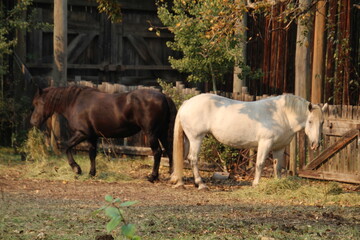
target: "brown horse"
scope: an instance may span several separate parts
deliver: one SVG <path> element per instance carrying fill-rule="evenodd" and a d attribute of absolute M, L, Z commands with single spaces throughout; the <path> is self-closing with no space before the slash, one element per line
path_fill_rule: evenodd
<path fill-rule="evenodd" d="M 174 103 L 169 97 L 155 90 L 136 90 L 131 92 L 118 94 L 110 94 L 101 92 L 93 88 L 78 86 L 71 86 L 69 87 L 51 87 L 38 90 L 33 99 L 34 110 L 31 117 L 30 123 L 38 128 L 54 113 L 60 114 L 66 118 L 70 129 L 73 135 L 67 142 L 66 152 L 69 164 L 76 173 L 81 174 L 82 172 L 80 167 L 74 160 L 72 153 L 72 148 L 83 141 L 87 141 L 90 145 L 89 150 L 89 157 L 91 162 L 90 175 L 94 176 L 96 172 L 95 160 L 97 151 L 97 142 L 99 137 L 118 138 L 122 138 L 134 135 L 142 130 L 148 137 L 149 141 L 154 157 L 154 164 L 152 173 L 149 177 L 149 182 L 158 179 L 160 161 L 162 153 L 160 142 L 165 149 L 170 161 L 170 172 L 172 169 L 172 149 L 173 129 L 176 112 L 176 108 Z"/>

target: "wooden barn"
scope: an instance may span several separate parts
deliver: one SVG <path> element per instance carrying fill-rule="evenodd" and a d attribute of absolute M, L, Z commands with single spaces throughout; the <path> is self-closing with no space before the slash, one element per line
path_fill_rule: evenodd
<path fill-rule="evenodd" d="M 166 46 L 166 42 L 173 39 L 173 34 L 163 30 L 159 36 L 153 31 L 149 31 L 149 26 L 162 26 L 157 16 L 156 1 L 131 0 L 121 0 L 122 23 L 112 23 L 104 13 L 100 14 L 95 0 L 73 0 L 67 2 L 67 77 L 68 81 L 81 80 L 87 80 L 96 84 L 104 82 L 117 83 L 127 85 L 156 85 L 157 78 L 172 82 L 183 80 L 183 76 L 171 67 L 168 61 L 169 56 L 176 56 L 180 54 L 173 51 Z M 309 42 L 305 43 L 309 49 L 308 64 L 310 79 L 300 85 L 304 87 L 309 100 L 312 87 L 310 82 L 318 82 L 322 101 L 338 104 L 346 104 L 357 105 L 359 101 L 360 89 L 359 84 L 360 80 L 359 73 L 360 32 L 358 27 L 360 23 L 360 13 L 358 1 L 354 0 L 341 1 L 317 1 L 322 7 L 313 5 L 311 12 L 323 16 L 322 43 L 320 47 L 314 45 L 319 37 L 315 34 L 317 26 L 316 21 L 307 29 L 310 31 Z M 295 21 L 290 24 L 276 20 L 286 9 L 287 1 L 281 1 L 273 7 L 271 14 L 267 16 L 253 14 L 250 10 L 247 19 L 247 31 L 246 62 L 253 70 L 261 69 L 263 77 L 255 79 L 245 79 L 244 84 L 252 95 L 259 96 L 266 94 L 296 93 L 296 83 L 295 79 L 296 71 L 295 62 L 297 42 L 297 25 Z M 54 54 L 53 45 L 54 28 L 48 28 L 48 30 L 38 30 L 20 34 L 19 39 L 23 39 L 24 44 L 19 43 L 17 53 L 26 65 L 32 75 L 47 78 L 52 76 Z M 54 23 L 54 0 L 34 0 L 35 17 L 39 22 Z M 229 92 L 233 91 L 232 75 L 229 75 L 224 84 L 218 88 Z M 197 85 L 203 90 L 212 90 L 201 85 Z M 318 74 L 323 78 L 317 79 Z"/>
<path fill-rule="evenodd" d="M 295 22 L 289 25 L 283 22 L 274 21 L 285 9 L 286 2 L 282 1 L 273 7 L 272 12 L 269 16 L 260 16 L 249 12 L 248 21 L 247 63 L 253 70 L 262 69 L 263 77 L 256 79 L 245 79 L 243 88 L 249 90 L 232 95 L 232 76 L 219 89 L 229 92 L 223 95 L 246 101 L 254 100 L 264 95 L 274 95 L 286 92 L 302 96 L 317 103 L 326 101 L 333 105 L 326 117 L 324 128 L 324 147 L 321 153 L 314 153 L 306 149 L 307 145 L 303 132 L 298 137 L 298 141 L 292 143 L 289 167 L 294 174 L 298 169 L 300 176 L 360 183 L 359 146 L 360 130 L 360 110 L 358 106 L 360 99 L 360 30 L 360 6 L 358 0 L 346 0 L 342 1 L 332 0 L 325 1 L 319 0 L 314 12 L 314 21 L 308 44 L 309 55 L 306 63 L 309 77 L 301 81 L 296 81 L 296 56 L 298 29 Z M 67 13 L 67 81 L 86 80 L 90 85 L 103 86 L 117 84 L 154 86 L 158 78 L 174 83 L 183 79 L 182 75 L 171 67 L 167 58 L 179 54 L 168 49 L 165 43 L 174 37 L 168 32 L 162 31 L 160 35 L 148 30 L 151 25 L 162 25 L 157 16 L 155 0 L 147 1 L 120 0 L 123 17 L 122 23 L 111 23 L 106 15 L 98 13 L 96 0 L 68 0 Z M 22 32 L 18 33 L 19 43 L 15 51 L 33 77 L 48 82 L 53 74 L 54 49 L 54 28 L 46 30 L 38 30 L 26 33 Z M 38 21 L 54 24 L 54 0 L 34 0 L 33 9 L 37 10 L 35 16 Z M 145 137 L 139 137 L 141 147 L 146 145 Z M 296 161 L 297 155 L 300 159 L 298 168 Z M 296 91 L 299 87 L 303 89 L 301 93 Z M 134 145 L 139 146 L 139 142 L 134 141 Z M 183 90 L 182 83 L 177 85 Z"/>
<path fill-rule="evenodd" d="M 180 75 L 172 69 L 168 61 L 168 56 L 176 54 L 166 47 L 166 42 L 174 37 L 169 33 L 165 32 L 158 35 L 148 30 L 151 25 L 162 25 L 157 17 L 155 0 L 146 1 L 121 0 L 122 23 L 112 23 L 105 14 L 99 14 L 96 1 L 82 0 L 72 0 L 68 2 L 67 32 L 68 41 L 67 52 L 68 57 L 67 70 L 68 81 L 73 81 L 79 78 L 97 83 L 105 82 L 118 83 L 126 85 L 156 85 L 156 79 L 160 78 L 167 81 L 180 80 Z M 47 77 L 51 75 L 53 64 L 53 28 L 47 30 L 38 30 L 26 33 L 26 65 L 33 76 Z M 54 23 L 54 0 L 35 0 L 33 5 L 38 22 Z"/>

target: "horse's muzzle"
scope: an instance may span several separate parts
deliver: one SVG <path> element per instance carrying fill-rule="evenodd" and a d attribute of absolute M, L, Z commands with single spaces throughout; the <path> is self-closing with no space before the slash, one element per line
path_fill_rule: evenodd
<path fill-rule="evenodd" d="M 30 120 L 30 124 L 35 127 L 40 128 L 40 124 L 41 126 L 40 121 L 36 120 L 32 118 Z"/>
<path fill-rule="evenodd" d="M 312 142 L 310 147 L 311 147 L 312 150 L 317 150 L 320 146 L 320 144 L 315 142 Z"/>

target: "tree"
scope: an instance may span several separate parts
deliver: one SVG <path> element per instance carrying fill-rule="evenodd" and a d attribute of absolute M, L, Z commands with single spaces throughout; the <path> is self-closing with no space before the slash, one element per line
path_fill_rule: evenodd
<path fill-rule="evenodd" d="M 97 4 L 98 2 L 98 7 L 97 7 L 100 13 L 105 13 L 111 21 L 112 22 L 118 23 L 122 21 L 121 5 L 118 0 L 96 0 Z"/>
<path fill-rule="evenodd" d="M 174 41 L 167 42 L 168 47 L 183 54 L 182 58 L 178 58 L 170 57 L 169 60 L 173 68 L 185 73 L 189 73 L 188 78 L 189 81 L 211 81 L 213 85 L 213 90 L 216 91 L 216 82 L 221 82 L 225 73 L 229 73 L 233 70 L 235 61 L 241 54 L 242 49 L 239 43 L 243 33 L 234 28 L 238 26 L 235 14 L 241 12 L 242 15 L 245 5 L 240 1 L 214 0 L 195 1 L 185 0 L 174 0 L 171 9 L 166 3 L 158 2 L 158 16 L 167 29 L 174 34 Z M 151 26 L 150 30 L 154 29 Z"/>
<path fill-rule="evenodd" d="M 12 72 L 21 72 L 20 63 L 14 64 L 15 60 L 19 60 L 14 53 L 14 49 L 18 42 L 17 30 L 24 30 L 43 29 L 48 27 L 48 25 L 40 22 L 41 23 L 35 21 L 35 12 L 31 11 L 26 17 L 25 12 L 32 6 L 32 0 L 14 1 L 0 2 L 0 145 L 19 145 L 26 135 L 22 125 L 30 109 L 30 98 L 20 92 L 24 91 L 24 84 L 21 84 L 24 79 L 17 76 Z"/>

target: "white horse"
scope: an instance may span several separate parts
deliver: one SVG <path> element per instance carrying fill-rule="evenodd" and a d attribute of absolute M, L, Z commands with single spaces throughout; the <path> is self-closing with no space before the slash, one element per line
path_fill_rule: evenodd
<path fill-rule="evenodd" d="M 183 173 L 183 165 L 184 157 L 190 161 L 193 171 L 195 183 L 199 189 L 207 188 L 200 176 L 197 164 L 201 144 L 203 139 L 206 134 L 210 133 L 221 143 L 237 148 L 257 148 L 256 168 L 253 186 L 258 185 L 265 160 L 270 151 L 273 152 L 275 176 L 279 178 L 281 174 L 281 170 L 284 166 L 283 157 L 285 147 L 289 144 L 296 132 L 305 128 L 305 132 L 309 139 L 312 149 L 316 149 L 319 147 L 323 122 L 323 113 L 327 108 L 327 103 L 322 108 L 309 102 L 302 98 L 288 94 L 252 102 L 244 102 L 230 99 L 212 94 L 202 94 L 194 97 L 183 103 L 177 114 L 174 130 L 173 159 L 174 157 L 174 171 L 171 178 L 171 182 L 178 184 L 176 186 L 183 185 L 182 177 Z"/>

